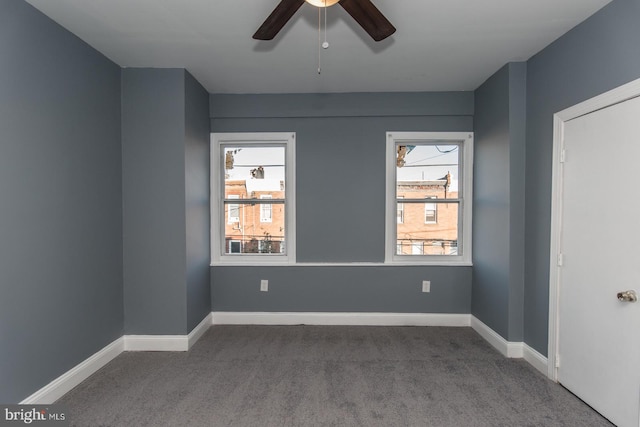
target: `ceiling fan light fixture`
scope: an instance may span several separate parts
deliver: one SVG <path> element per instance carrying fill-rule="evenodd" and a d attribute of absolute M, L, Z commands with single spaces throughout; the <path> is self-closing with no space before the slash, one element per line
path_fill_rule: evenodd
<path fill-rule="evenodd" d="M 339 0 L 304 0 L 308 3 L 316 7 L 322 8 L 331 6 L 339 2 Z"/>

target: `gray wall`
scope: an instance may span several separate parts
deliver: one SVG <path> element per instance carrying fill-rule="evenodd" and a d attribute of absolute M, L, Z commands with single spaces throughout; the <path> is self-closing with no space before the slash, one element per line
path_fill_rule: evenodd
<path fill-rule="evenodd" d="M 184 90 L 184 69 L 138 69 L 128 68 L 122 70 L 122 132 L 124 236 L 123 240 L 125 328 L 126 334 L 184 334 L 186 330 L 185 251 L 185 169 L 184 140 L 185 131 Z"/>
<path fill-rule="evenodd" d="M 475 91 L 474 200 L 472 314 L 509 341 L 521 341 L 523 326 L 524 244 L 523 240 L 524 210 L 524 162 L 525 132 L 524 123 L 526 79 L 526 63 L 512 63 L 504 66 Z"/>
<path fill-rule="evenodd" d="M 509 63 L 509 83 L 510 87 L 509 96 L 510 138 L 509 156 L 510 168 L 509 180 L 510 188 L 510 234 L 509 238 L 510 252 L 509 275 L 509 333 L 507 337 L 509 341 L 524 341 L 524 294 L 525 272 L 525 178 L 526 156 L 526 91 L 527 69 L 526 62 Z"/>
<path fill-rule="evenodd" d="M 0 403 L 18 402 L 123 335 L 121 168 L 120 133 L 120 69 L 106 58 L 24 2 L 0 0 Z"/>
<path fill-rule="evenodd" d="M 472 131 L 473 92 L 452 93 L 284 95 L 211 95 L 211 131 L 216 132 L 296 132 L 297 256 L 298 263 L 344 263 L 357 262 L 380 263 L 384 262 L 385 162 L 386 131 Z M 298 266 L 294 267 L 212 267 L 212 305 L 214 310 L 243 311 L 331 311 L 470 312 L 471 267 L 415 267 L 409 268 L 360 266 L 356 267 L 332 266 L 313 267 Z M 269 292 L 269 300 L 259 291 L 259 279 L 275 280 L 279 285 L 278 291 Z M 419 293 L 422 279 L 432 280 L 435 291 L 426 296 Z M 456 291 L 456 296 L 441 289 L 446 287 Z"/>
<path fill-rule="evenodd" d="M 469 313 L 471 294 L 471 267 L 434 267 L 342 266 L 329 267 L 324 266 L 257 267 L 247 268 L 233 267 L 213 267 L 212 282 L 214 311 L 285 312 L 382 312 L 405 313 Z M 431 293 L 421 293 L 421 284 L 424 279 L 431 279 L 432 286 Z M 261 279 L 269 279 L 269 292 L 259 292 Z"/>
<path fill-rule="evenodd" d="M 526 211 L 525 321 L 524 336 L 525 342 L 543 354 L 547 354 L 548 324 L 550 219 L 551 203 L 551 177 L 553 130 L 553 114 L 594 96 L 640 77 L 640 2 L 636 0 L 614 0 L 610 4 L 536 55 L 528 61 L 527 82 Z"/>
<path fill-rule="evenodd" d="M 207 95 L 199 84 L 182 69 L 143 69 L 127 68 L 122 71 L 122 112 L 123 194 L 124 236 L 123 240 L 125 329 L 126 334 L 185 334 L 202 320 L 210 310 L 209 300 L 208 241 L 208 219 L 203 217 L 208 201 L 208 174 Z"/>
<path fill-rule="evenodd" d="M 191 331 L 201 320 L 211 312 L 210 259 L 210 242 L 209 165 L 210 161 L 209 154 L 210 141 L 209 120 L 209 94 L 190 73 L 185 72 L 185 179 L 186 257 L 187 311 L 187 330 Z"/>

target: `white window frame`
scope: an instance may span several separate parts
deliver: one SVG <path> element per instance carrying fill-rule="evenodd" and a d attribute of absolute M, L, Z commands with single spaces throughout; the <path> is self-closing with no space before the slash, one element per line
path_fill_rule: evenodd
<path fill-rule="evenodd" d="M 273 213 L 272 204 L 266 204 L 266 203 L 260 205 L 260 222 L 263 223 L 271 223 L 273 219 Z M 260 199 L 272 199 L 272 195 L 260 195 Z M 269 215 L 268 217 L 264 214 L 268 211 Z"/>
<path fill-rule="evenodd" d="M 386 153 L 386 179 L 385 264 L 424 265 L 472 265 L 472 245 L 473 155 L 473 132 L 414 132 L 390 131 L 387 134 Z M 459 172 L 460 176 L 458 182 L 460 196 L 459 209 L 458 238 L 458 255 L 397 255 L 397 240 L 396 157 L 397 156 L 396 147 L 398 143 L 410 145 L 436 141 L 444 145 L 454 143 L 460 144 L 462 148 L 462 154 L 459 165 Z"/>
<path fill-rule="evenodd" d="M 210 163 L 211 167 L 210 181 L 211 239 L 211 265 L 282 265 L 295 264 L 296 255 L 295 186 L 295 140 L 296 136 L 295 132 L 277 133 L 267 132 L 263 133 L 211 133 Z M 285 214 L 285 236 L 287 243 L 285 253 L 265 254 L 246 253 L 236 254 L 229 254 L 225 253 L 224 181 L 224 166 L 223 149 L 225 145 L 253 147 L 266 146 L 283 146 L 285 150 L 285 173 L 286 199 L 284 204 Z"/>

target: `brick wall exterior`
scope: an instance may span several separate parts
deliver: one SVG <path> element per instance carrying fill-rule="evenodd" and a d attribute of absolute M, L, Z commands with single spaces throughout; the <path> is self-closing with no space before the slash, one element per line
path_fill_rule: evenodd
<path fill-rule="evenodd" d="M 238 204 L 225 204 L 225 253 L 237 252 L 248 253 L 278 253 L 284 250 L 285 239 L 284 232 L 284 204 L 242 203 L 248 199 L 261 199 L 265 196 L 269 196 L 274 200 L 284 200 L 284 184 L 280 181 L 280 189 L 258 190 L 248 193 L 246 180 L 225 181 L 225 190 L 226 198 L 238 198 Z M 446 255 L 456 253 L 458 236 L 458 205 L 454 203 L 403 203 L 397 218 L 398 254 Z M 398 196 L 407 199 L 421 199 L 434 198 L 440 200 L 457 198 L 457 192 L 449 192 L 445 180 L 440 181 L 398 182 Z M 265 206 L 271 206 L 271 220 L 261 213 Z M 230 221 L 230 209 L 234 210 L 233 205 L 236 205 L 237 220 Z"/>
<path fill-rule="evenodd" d="M 403 203 L 398 211 L 397 222 L 398 254 L 411 254 L 440 255 L 455 254 L 457 250 L 458 230 L 458 203 L 453 203 Z M 440 181 L 415 181 L 398 183 L 397 196 L 406 199 L 418 199 L 435 198 L 439 200 L 458 198 L 458 192 L 449 192 L 444 179 Z"/>
<path fill-rule="evenodd" d="M 230 204 L 225 205 L 225 238 L 226 242 L 225 249 L 226 253 L 230 253 L 232 249 L 232 241 L 236 242 L 233 247 L 235 253 L 239 248 L 242 253 L 279 253 L 284 250 L 284 226 L 285 222 L 284 213 L 285 204 L 271 203 L 267 204 L 255 203 L 241 203 L 249 199 L 263 199 L 263 196 L 270 196 L 272 200 L 283 199 L 285 194 L 282 181 L 280 184 L 280 189 L 262 190 L 253 191 L 249 194 L 245 180 L 225 181 L 225 192 L 227 199 L 237 195 L 238 201 L 238 218 L 237 222 L 231 222 L 229 218 Z M 270 206 L 271 214 L 270 221 L 267 215 L 261 215 L 261 209 L 269 209 L 262 206 Z"/>

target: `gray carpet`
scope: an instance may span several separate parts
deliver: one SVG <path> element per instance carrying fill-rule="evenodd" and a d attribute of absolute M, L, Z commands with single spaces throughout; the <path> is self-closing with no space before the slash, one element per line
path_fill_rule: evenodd
<path fill-rule="evenodd" d="M 67 405 L 72 425 L 85 426 L 454 426 L 612 426 L 607 421 L 562 387 L 548 380 L 524 361 L 503 358 L 470 328 L 302 326 L 214 326 L 187 353 L 152 352 L 123 353 L 56 403 Z"/>

